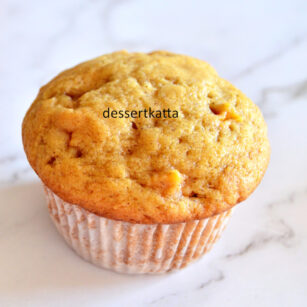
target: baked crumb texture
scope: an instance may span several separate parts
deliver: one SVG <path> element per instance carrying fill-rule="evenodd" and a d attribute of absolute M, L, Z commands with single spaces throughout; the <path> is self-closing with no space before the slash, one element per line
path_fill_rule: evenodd
<path fill-rule="evenodd" d="M 114 219 L 142 223 L 173 223 L 209 217 L 229 209 L 246 198 L 258 185 L 267 167 L 270 151 L 265 122 L 257 106 L 230 83 L 219 77 L 216 72 L 209 64 L 194 58 L 162 51 L 146 54 L 121 51 L 102 56 L 64 71 L 42 88 L 26 115 L 23 124 L 23 143 L 29 162 L 45 184 L 67 202 L 77 204 L 98 215 Z M 116 110 L 170 109 L 179 111 L 179 118 L 104 118 L 101 113 L 108 108 Z"/>

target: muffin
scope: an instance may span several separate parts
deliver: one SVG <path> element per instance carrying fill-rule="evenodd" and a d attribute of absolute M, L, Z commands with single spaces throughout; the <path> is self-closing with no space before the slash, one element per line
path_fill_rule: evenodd
<path fill-rule="evenodd" d="M 268 165 L 270 153 L 266 124 L 258 107 L 240 91 L 219 76 L 209 64 L 194 58 L 162 51 L 147 53 L 131 53 L 121 51 L 105 55 L 83 63 L 61 73 L 42 88 L 24 118 L 22 130 L 24 148 L 30 164 L 44 184 L 51 216 L 59 231 L 74 250 L 85 259 L 105 268 L 131 273 L 160 273 L 182 268 L 208 251 L 226 225 L 233 206 L 247 198 L 259 184 Z"/>

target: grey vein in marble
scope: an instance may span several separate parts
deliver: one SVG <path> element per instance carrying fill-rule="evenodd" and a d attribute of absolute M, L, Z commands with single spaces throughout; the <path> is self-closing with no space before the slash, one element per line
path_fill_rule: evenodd
<path fill-rule="evenodd" d="M 4 156 L 0 158 L 0 165 L 3 164 L 15 162 L 17 159 L 21 158 L 21 156 L 16 154 L 14 154 L 10 155 Z"/>
<path fill-rule="evenodd" d="M 218 271 L 217 275 L 216 276 L 211 278 L 204 282 L 199 284 L 194 287 L 189 289 L 185 289 L 180 291 L 167 294 L 164 295 L 148 303 L 148 305 L 154 305 L 161 302 L 173 297 L 178 297 L 184 295 L 188 293 L 193 293 L 193 292 L 202 290 L 210 286 L 211 284 L 220 282 L 224 280 L 226 278 L 225 277 L 222 271 Z"/>
<path fill-rule="evenodd" d="M 258 103 L 257 103 L 266 118 L 273 118 L 277 116 L 278 111 L 282 106 L 293 103 L 302 98 L 307 98 L 307 80 L 304 80 L 293 84 L 281 86 L 276 86 L 264 88 L 261 92 L 261 97 Z M 270 99 L 270 97 L 277 94 L 281 96 L 278 100 L 274 99 Z M 275 102 L 275 107 L 274 105 Z"/>
<path fill-rule="evenodd" d="M 0 180 L 0 185 L 4 185 L 11 184 L 9 185 L 15 184 L 21 180 L 23 180 L 25 175 L 33 171 L 32 170 L 29 165 L 28 167 L 24 168 L 25 169 L 20 169 L 16 171 L 14 171 L 9 175 L 6 176 L 6 179 L 4 179 Z"/>
<path fill-rule="evenodd" d="M 293 205 L 296 201 L 296 200 L 302 196 L 305 197 L 307 196 L 307 188 L 301 191 L 293 192 L 287 197 L 283 199 L 267 204 L 267 210 L 271 213 L 267 215 L 272 218 L 276 225 L 281 226 L 279 233 L 271 234 L 268 231 L 268 229 L 264 229 L 263 233 L 256 234 L 252 240 L 237 252 L 231 253 L 225 256 L 226 259 L 231 259 L 248 254 L 252 251 L 260 249 L 264 247 L 270 243 L 278 243 L 287 248 L 292 247 L 294 243 L 293 240 L 295 237 L 295 233 L 291 226 L 282 218 L 275 217 L 273 210 L 283 205 Z"/>
<path fill-rule="evenodd" d="M 281 57 L 307 40 L 307 34 L 304 34 L 304 35 L 297 37 L 291 41 L 284 47 L 261 59 L 253 63 L 249 66 L 237 74 L 231 77 L 231 79 L 235 81 L 250 74 L 259 69 L 270 64 L 274 61 L 279 59 Z"/>

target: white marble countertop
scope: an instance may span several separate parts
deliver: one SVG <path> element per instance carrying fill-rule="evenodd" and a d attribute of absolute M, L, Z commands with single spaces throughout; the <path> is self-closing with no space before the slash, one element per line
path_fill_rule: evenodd
<path fill-rule="evenodd" d="M 307 306 L 307 300 L 307 115 L 307 1 L 214 1 L 105 1 L 70 0 L 38 1 L 2 0 L 0 6 L 0 260 L 0 306 L 236 306 Z M 23 116 L 40 87 L 58 72 L 83 60 L 118 49 L 146 51 L 164 49 L 201 58 L 211 63 L 221 75 L 235 84 L 261 107 L 267 121 L 272 149 L 271 163 L 262 183 L 250 198 L 238 206 L 228 228 L 213 250 L 200 261 L 177 273 L 158 276 L 128 276 L 105 271 L 83 261 L 68 248 L 49 219 L 42 189 L 34 173 L 29 167 L 22 149 L 20 131 Z"/>

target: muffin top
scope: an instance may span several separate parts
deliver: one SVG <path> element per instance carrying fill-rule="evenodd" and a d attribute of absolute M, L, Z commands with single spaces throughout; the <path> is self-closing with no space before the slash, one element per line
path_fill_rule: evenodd
<path fill-rule="evenodd" d="M 160 51 L 149 53 L 131 53 L 121 51 L 102 56 L 76 66 L 61 73 L 41 89 L 23 120 L 23 143 L 30 164 L 45 184 L 65 201 L 79 205 L 95 214 L 109 218 L 138 223 L 174 223 L 204 218 L 223 212 L 243 200 L 254 190 L 261 180 L 268 164 L 270 152 L 266 126 L 262 114 L 255 104 L 231 84 L 218 76 L 215 70 L 207 63 L 191 57 Z"/>

